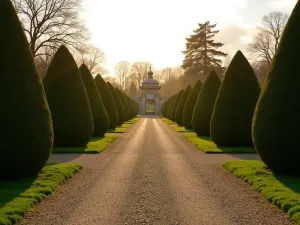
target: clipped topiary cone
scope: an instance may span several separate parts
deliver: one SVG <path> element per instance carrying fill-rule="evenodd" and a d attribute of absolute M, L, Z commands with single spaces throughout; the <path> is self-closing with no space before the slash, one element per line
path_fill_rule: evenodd
<path fill-rule="evenodd" d="M 0 0 L 0 19 L 2 27 L 2 32 L 0 36 L 0 47 L 2 52 L 0 55 L 0 82 L 1 86 L 0 91 L 1 106 L 0 115 L 1 132 L 0 139 L 1 143 L 0 152 L 0 179 L 16 179 L 37 174 L 43 167 L 47 161 L 53 146 L 53 134 L 51 117 L 41 80 L 34 63 L 34 60 L 21 24 L 10 0 Z"/>
<path fill-rule="evenodd" d="M 195 106 L 192 119 L 192 126 L 194 131 L 200 136 L 210 136 L 210 127 L 211 119 L 213 112 L 215 104 L 216 98 L 218 94 L 221 84 L 220 78 L 218 76 L 215 71 L 212 71 L 204 83 L 201 90 L 196 103 Z"/>
<path fill-rule="evenodd" d="M 231 62 L 225 73 L 224 79 L 219 91 L 216 101 L 214 110 L 211 121 L 211 136 L 213 141 L 219 146 L 253 146 L 251 135 L 251 124 L 254 111 L 260 92 L 260 87 L 255 73 L 250 64 L 241 51 L 238 51 Z"/>
<path fill-rule="evenodd" d="M 82 64 L 79 69 L 81 74 L 82 79 L 88 96 L 92 113 L 93 116 L 94 128 L 93 136 L 96 137 L 101 136 L 99 137 L 104 136 L 109 126 L 110 122 L 103 102 L 97 88 L 91 73 L 85 64 Z"/>
<path fill-rule="evenodd" d="M 284 31 L 277 51 L 264 84 L 254 113 L 252 133 L 255 146 L 258 153 L 266 165 L 272 170 L 277 173 L 300 174 L 300 165 L 299 161 L 300 157 L 299 143 L 300 109 L 300 90 L 299 86 L 300 76 L 299 60 L 300 44 L 300 1 L 297 1 L 296 5 L 289 19 Z"/>
<path fill-rule="evenodd" d="M 192 89 L 188 97 L 184 108 L 182 120 L 183 124 L 186 129 L 190 129 L 192 128 L 192 124 L 191 124 L 194 108 L 200 92 L 202 87 L 202 83 L 201 81 L 197 81 L 197 82 Z"/>
<path fill-rule="evenodd" d="M 62 45 L 59 48 L 53 58 L 48 69 L 45 79 L 43 81 L 53 120 L 54 132 L 54 142 L 55 146 L 85 146 L 89 141 L 93 134 L 94 128 L 93 118 L 89 101 L 86 90 L 83 83 L 80 72 L 72 55 L 66 47 Z"/>

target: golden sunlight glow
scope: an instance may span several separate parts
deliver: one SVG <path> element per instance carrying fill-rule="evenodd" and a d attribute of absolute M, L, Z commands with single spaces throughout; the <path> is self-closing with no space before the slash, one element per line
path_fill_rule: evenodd
<path fill-rule="evenodd" d="M 106 58 L 106 66 L 110 73 L 109 75 L 113 75 L 115 63 L 122 60 L 126 60 L 131 62 L 140 61 L 148 61 L 152 63 L 155 69 L 160 69 L 170 66 L 176 66 L 181 64 L 183 57 L 181 51 L 185 49 L 185 37 L 188 37 L 197 26 L 197 23 L 202 23 L 209 20 L 213 23 L 218 23 L 217 28 L 221 30 L 217 39 L 225 43 L 223 50 L 229 53 L 233 53 L 239 49 L 246 51 L 247 45 L 251 40 L 251 36 L 253 32 L 263 16 L 276 8 L 281 4 L 282 8 L 287 11 L 295 4 L 296 0 L 267 0 L 263 1 L 259 0 L 178 0 L 154 0 L 150 1 L 142 0 L 84 0 L 84 16 L 88 27 L 92 34 L 92 40 L 95 45 L 105 52 Z M 254 2 L 264 5 L 264 7 L 253 7 Z"/>

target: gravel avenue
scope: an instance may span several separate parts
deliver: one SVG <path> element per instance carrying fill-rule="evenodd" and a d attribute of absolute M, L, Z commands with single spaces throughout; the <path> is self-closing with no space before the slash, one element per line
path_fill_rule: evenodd
<path fill-rule="evenodd" d="M 266 224 L 275 225 L 286 225 L 293 224 L 282 211 L 273 206 L 257 193 L 251 190 L 250 186 L 227 172 L 221 167 L 221 163 L 231 160 L 248 159 L 260 159 L 256 154 L 244 154 L 240 155 L 234 154 L 211 155 L 203 153 L 186 140 L 181 134 L 174 131 L 158 117 L 149 116 L 142 118 L 132 127 L 102 153 L 98 155 L 62 154 L 52 155 L 49 162 L 75 162 L 83 165 L 85 168 L 64 185 L 55 194 L 39 204 L 34 212 L 27 214 L 19 224 L 36 225 L 81 225 L 152 224 L 219 225 Z"/>

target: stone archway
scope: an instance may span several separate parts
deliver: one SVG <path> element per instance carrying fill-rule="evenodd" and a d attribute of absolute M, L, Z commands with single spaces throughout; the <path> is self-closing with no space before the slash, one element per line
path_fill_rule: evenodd
<path fill-rule="evenodd" d="M 148 114 L 155 114 L 156 110 L 156 104 L 154 100 L 150 99 L 146 101 L 145 108 L 145 113 Z"/>

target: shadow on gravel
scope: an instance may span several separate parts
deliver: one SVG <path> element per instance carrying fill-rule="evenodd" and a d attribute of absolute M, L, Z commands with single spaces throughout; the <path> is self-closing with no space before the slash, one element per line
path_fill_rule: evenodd
<path fill-rule="evenodd" d="M 261 160 L 261 159 L 259 155 L 254 153 L 249 153 L 251 154 L 226 154 L 228 155 L 235 158 L 242 160 Z"/>
<path fill-rule="evenodd" d="M 70 154 L 65 154 L 59 153 L 61 154 L 52 154 L 49 158 L 47 163 L 64 163 L 72 161 L 80 157 L 85 154 L 76 153 Z"/>

